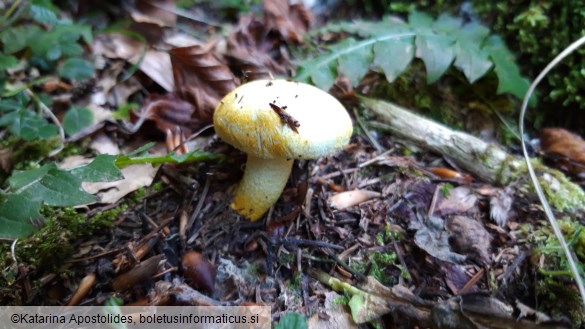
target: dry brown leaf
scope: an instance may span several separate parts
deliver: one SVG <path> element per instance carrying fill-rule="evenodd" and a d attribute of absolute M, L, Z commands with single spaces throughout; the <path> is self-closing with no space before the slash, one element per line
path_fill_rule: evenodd
<path fill-rule="evenodd" d="M 469 174 L 462 173 L 448 168 L 442 167 L 430 167 L 426 169 L 431 172 L 440 178 L 445 179 L 452 180 L 464 183 L 471 183 L 473 179 Z"/>
<path fill-rule="evenodd" d="M 171 27 L 175 26 L 178 17 L 172 12 L 162 8 L 167 7 L 175 7 L 175 0 L 137 0 L 135 3 L 135 10 L 132 10 L 131 15 L 135 22 L 150 23 L 163 27 Z"/>
<path fill-rule="evenodd" d="M 113 33 L 96 36 L 93 47 L 94 53 L 102 55 L 108 58 L 118 58 L 123 59 L 133 64 L 139 63 L 139 69 L 154 81 L 166 90 L 169 91 L 173 90 L 174 86 L 170 60 L 167 52 L 150 49 L 144 50 L 144 43 L 138 40 L 125 35 Z"/>
<path fill-rule="evenodd" d="M 354 206 L 371 199 L 381 197 L 381 193 L 373 191 L 365 190 L 355 190 L 351 191 L 348 191 L 336 194 L 330 197 L 328 201 L 330 207 L 340 210 L 353 206 Z"/>
<path fill-rule="evenodd" d="M 236 30 L 227 37 L 227 53 L 224 57 L 229 61 L 230 65 L 240 72 L 247 81 L 251 81 L 268 77 L 271 75 L 278 75 L 286 73 L 288 62 L 281 60 L 277 61 L 276 59 L 283 59 L 278 46 L 279 41 L 267 33 L 265 25 L 252 13 L 240 17 Z"/>
<path fill-rule="evenodd" d="M 234 76 L 228 66 L 221 62 L 209 49 L 199 46 L 190 46 L 192 47 L 174 48 L 169 52 L 171 60 L 175 86 L 175 93 L 182 99 L 194 105 L 195 114 L 191 117 L 199 124 L 198 129 L 211 123 L 214 110 L 221 98 L 234 89 L 238 84 Z"/>
<path fill-rule="evenodd" d="M 491 236 L 480 222 L 466 216 L 454 216 L 448 218 L 445 222 L 445 227 L 450 233 L 449 242 L 455 251 L 477 261 L 483 265 L 489 265 L 491 262 L 490 256 L 491 240 Z"/>
<path fill-rule="evenodd" d="M 168 130 L 175 131 L 178 126 L 185 134 L 189 135 L 196 130 L 209 123 L 202 123 L 196 117 L 192 118 L 195 111 L 193 104 L 184 100 L 179 98 L 175 93 L 171 93 L 164 95 L 150 95 L 144 102 L 139 112 L 135 113 L 138 117 L 144 117 L 155 122 L 156 126 L 162 133 Z M 131 111 L 133 123 L 137 119 Z"/>
<path fill-rule="evenodd" d="M 466 187 L 460 186 L 450 190 L 449 194 L 446 198 L 442 198 L 438 203 L 434 214 L 437 216 L 444 216 L 450 214 L 461 214 L 466 212 L 470 210 L 475 206 L 477 201 L 477 197 L 473 194 L 472 190 Z"/>
<path fill-rule="evenodd" d="M 541 149 L 545 156 L 553 161 L 556 167 L 572 174 L 579 174 L 585 172 L 585 141 L 580 136 L 560 128 L 545 128 L 540 131 L 540 137 Z"/>
<path fill-rule="evenodd" d="M 358 325 L 353 321 L 350 313 L 344 306 L 335 302 L 342 296 L 332 291 L 330 292 L 325 292 L 324 295 L 325 296 L 324 309 L 310 317 L 308 321 L 308 329 L 335 329 L 340 328 L 357 329 Z"/>
<path fill-rule="evenodd" d="M 264 10 L 264 23 L 268 31 L 277 31 L 284 41 L 291 41 L 295 43 L 302 43 L 302 37 L 307 31 L 313 18 L 311 13 L 302 3 L 290 4 L 288 0 L 263 0 Z"/>

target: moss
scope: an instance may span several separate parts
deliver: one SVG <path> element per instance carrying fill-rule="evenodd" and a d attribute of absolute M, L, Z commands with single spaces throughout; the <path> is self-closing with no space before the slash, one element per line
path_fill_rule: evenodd
<path fill-rule="evenodd" d="M 585 321 L 585 315 L 583 311 L 581 300 L 578 290 L 564 282 L 556 280 L 556 278 L 547 277 L 543 280 L 538 280 L 536 283 L 536 291 L 538 302 L 539 300 L 538 310 L 543 312 L 553 317 L 561 317 L 568 316 L 574 326 L 579 328 Z"/>
<path fill-rule="evenodd" d="M 89 236 L 101 229 L 110 228 L 116 217 L 128 207 L 124 206 L 98 213 L 91 217 L 87 218 L 72 208 L 57 209 L 46 206 L 42 207 L 41 212 L 46 219 L 44 226 L 30 237 L 18 241 L 15 250 L 19 265 L 27 267 L 28 276 L 33 285 L 38 284 L 37 280 L 48 273 L 55 273 L 66 276 L 72 275 L 61 268 L 62 262 L 69 257 L 75 249 L 75 240 L 82 236 Z M 0 266 L 3 270 L 0 274 L 0 304 L 23 304 L 19 288 L 14 286 L 17 270 L 11 255 L 9 244 L 0 245 Z"/>
<path fill-rule="evenodd" d="M 552 0 L 546 1 L 533 0 L 495 1 L 474 0 L 470 1 L 437 1 L 417 0 L 415 1 L 393 1 L 392 5 L 384 7 L 385 13 L 404 14 L 411 10 L 416 9 L 436 15 L 446 12 L 472 19 L 477 19 L 490 26 L 494 33 L 503 36 L 508 46 L 517 56 L 516 60 L 523 74 L 529 78 L 535 78 L 546 65 L 572 42 L 585 34 L 585 2 L 581 1 Z M 585 109 L 585 97 L 582 92 L 585 87 L 585 47 L 581 47 L 547 75 L 538 88 L 539 102 L 539 112 L 529 113 L 531 121 L 538 127 L 545 121 L 549 125 L 563 125 L 585 134 L 585 114 L 581 110 Z M 566 107 L 560 116 L 558 110 Z"/>
<path fill-rule="evenodd" d="M 439 191 L 442 197 L 447 198 L 450 194 L 452 190 L 455 187 L 450 183 L 444 183 L 446 184 L 442 184 Z"/>
<path fill-rule="evenodd" d="M 123 206 L 103 212 L 98 212 L 94 216 L 87 218 L 72 208 L 63 208 L 59 209 L 46 206 L 42 206 L 41 213 L 45 219 L 46 218 L 44 226 L 31 237 L 19 242 L 17 250 L 17 257 L 26 263 L 43 268 L 54 268 L 61 265 L 61 261 L 71 254 L 75 247 L 72 242 L 78 237 L 91 235 L 97 230 L 110 227 L 119 214 L 127 208 Z"/>

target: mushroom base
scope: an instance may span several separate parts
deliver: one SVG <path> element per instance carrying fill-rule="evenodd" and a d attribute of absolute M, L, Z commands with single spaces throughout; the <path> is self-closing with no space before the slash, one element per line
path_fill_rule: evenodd
<path fill-rule="evenodd" d="M 248 155 L 244 176 L 238 186 L 231 205 L 233 209 L 243 216 L 253 221 L 258 220 L 279 198 L 285 186 L 291 171 L 294 160 L 278 159 L 262 159 L 252 155 Z"/>

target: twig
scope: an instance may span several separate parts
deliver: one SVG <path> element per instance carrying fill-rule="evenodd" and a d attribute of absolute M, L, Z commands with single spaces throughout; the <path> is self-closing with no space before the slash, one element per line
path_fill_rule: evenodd
<path fill-rule="evenodd" d="M 300 246 L 303 245 L 323 248 L 327 248 L 339 250 L 344 250 L 344 248 L 340 246 L 333 244 L 321 241 L 301 239 L 295 238 L 284 238 L 282 239 L 275 239 L 271 241 L 275 244 L 292 245 Z"/>
<path fill-rule="evenodd" d="M 330 253 L 326 251 L 323 251 L 325 254 L 332 258 L 335 262 L 353 275 L 361 281 L 366 281 L 367 277 L 363 274 L 361 272 L 357 271 L 349 266 L 348 264 L 335 255 Z"/>
<path fill-rule="evenodd" d="M 384 148 L 379 144 L 377 140 L 373 137 L 355 108 L 354 108 L 353 112 L 357 122 L 360 127 L 363 131 L 367 138 L 378 153 L 384 152 Z"/>
<path fill-rule="evenodd" d="M 197 204 L 194 210 L 187 223 L 186 230 L 186 232 L 190 231 L 203 206 L 206 196 L 207 196 L 210 184 L 210 180 L 211 179 L 207 178 L 204 185 L 203 189 L 201 193 Z"/>

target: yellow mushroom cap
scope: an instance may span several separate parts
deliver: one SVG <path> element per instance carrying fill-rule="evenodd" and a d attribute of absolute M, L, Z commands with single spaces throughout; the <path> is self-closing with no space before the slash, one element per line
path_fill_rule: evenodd
<path fill-rule="evenodd" d="M 311 85 L 285 80 L 257 80 L 245 84 L 237 88 L 223 98 L 214 113 L 213 121 L 216 132 L 223 140 L 242 151 L 262 159 L 312 159 L 332 154 L 341 149 L 348 144 L 353 129 L 351 119 L 342 104 L 331 95 Z M 281 117 L 270 105 L 271 103 L 277 106 L 299 123 L 296 133 L 288 124 L 282 122 Z"/>

